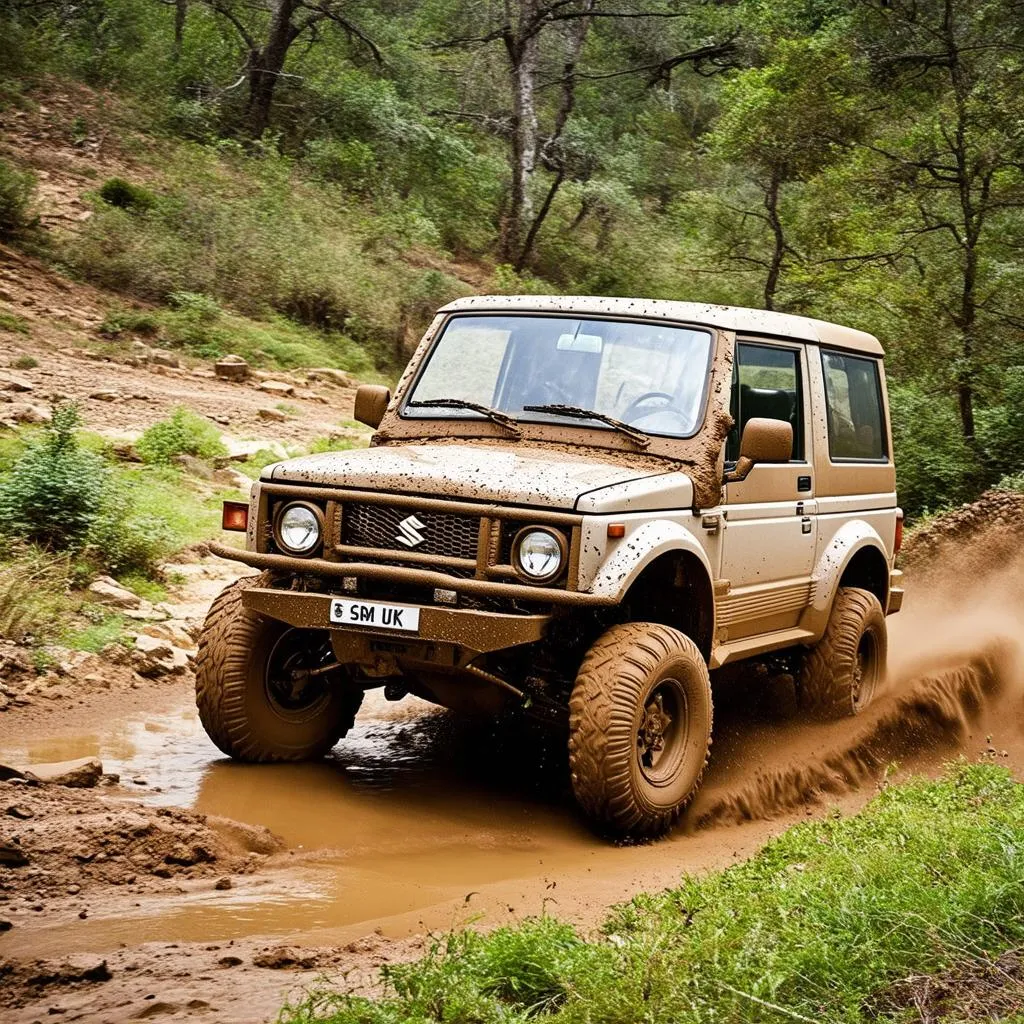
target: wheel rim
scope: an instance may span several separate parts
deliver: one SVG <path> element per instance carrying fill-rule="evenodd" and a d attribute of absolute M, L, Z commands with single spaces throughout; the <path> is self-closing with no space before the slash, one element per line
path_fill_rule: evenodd
<path fill-rule="evenodd" d="M 314 673 L 334 661 L 333 651 L 326 635 L 305 630 L 287 629 L 275 642 L 267 659 L 264 684 L 269 705 L 278 716 L 287 720 L 306 719 L 319 712 L 329 699 L 331 672 Z"/>
<path fill-rule="evenodd" d="M 661 681 L 650 691 L 642 710 L 637 730 L 637 763 L 641 774 L 651 785 L 662 786 L 670 784 L 675 778 L 686 751 L 689 728 L 687 696 L 682 684 L 673 677 Z"/>
<path fill-rule="evenodd" d="M 876 638 L 873 632 L 867 631 L 862 636 L 858 645 L 853 667 L 853 680 L 852 691 L 854 712 L 859 711 L 868 705 L 873 698 L 878 679 L 878 647 Z"/>

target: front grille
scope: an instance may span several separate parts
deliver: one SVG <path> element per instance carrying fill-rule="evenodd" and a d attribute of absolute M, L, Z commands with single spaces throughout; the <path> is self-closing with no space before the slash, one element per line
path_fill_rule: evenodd
<path fill-rule="evenodd" d="M 480 517 L 417 510 L 401 509 L 369 503 L 344 504 L 342 519 L 342 544 L 395 551 L 409 550 L 419 553 L 477 560 Z M 401 523 L 412 515 L 424 526 L 417 530 L 424 540 L 409 549 L 399 539 L 402 535 Z"/>

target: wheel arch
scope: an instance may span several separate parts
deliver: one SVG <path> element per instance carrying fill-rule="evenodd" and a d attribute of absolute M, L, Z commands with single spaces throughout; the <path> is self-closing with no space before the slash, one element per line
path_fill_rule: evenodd
<path fill-rule="evenodd" d="M 863 521 L 854 521 L 846 524 L 835 534 L 820 556 L 814 570 L 812 597 L 806 625 L 819 633 L 823 631 L 836 595 L 840 587 L 848 586 L 867 590 L 876 596 L 884 610 L 887 606 L 890 582 L 890 565 L 885 544 L 878 532 L 869 524 Z"/>

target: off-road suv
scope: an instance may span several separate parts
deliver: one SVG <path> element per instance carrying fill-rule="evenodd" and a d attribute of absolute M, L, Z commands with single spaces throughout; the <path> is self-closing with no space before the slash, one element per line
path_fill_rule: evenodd
<path fill-rule="evenodd" d="M 816 716 L 855 715 L 870 701 L 886 664 L 886 614 L 898 611 L 903 596 L 893 562 L 901 537 L 881 347 L 874 337 L 850 328 L 773 312 L 666 301 L 526 296 L 461 299 L 441 309 L 392 395 L 382 386 L 363 385 L 356 394 L 356 418 L 376 429 L 370 448 L 310 456 L 267 467 L 246 504 L 225 506 L 225 527 L 247 531 L 246 550 L 213 544 L 214 552 L 263 571 L 226 588 L 209 612 L 197 660 L 197 707 L 210 738 L 228 755 L 253 762 L 321 757 L 349 730 L 366 689 L 383 686 L 390 700 L 412 694 L 457 710 L 494 714 L 517 707 L 567 729 L 573 791 L 589 818 L 608 834 L 650 836 L 668 829 L 699 786 L 711 743 L 713 672 L 747 659 L 771 660 L 792 674 L 801 706 Z"/>

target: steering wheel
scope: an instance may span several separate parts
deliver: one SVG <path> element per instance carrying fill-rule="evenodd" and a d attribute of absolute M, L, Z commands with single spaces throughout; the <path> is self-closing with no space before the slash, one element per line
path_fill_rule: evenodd
<path fill-rule="evenodd" d="M 665 392 L 655 391 L 651 391 L 643 394 L 631 402 L 621 415 L 621 419 L 628 423 L 632 422 L 631 417 L 639 411 L 639 407 L 649 401 L 657 399 L 665 400 L 667 404 L 666 408 L 672 408 L 681 413 L 673 404 L 674 396 Z"/>

